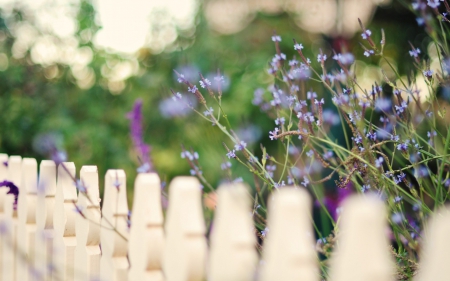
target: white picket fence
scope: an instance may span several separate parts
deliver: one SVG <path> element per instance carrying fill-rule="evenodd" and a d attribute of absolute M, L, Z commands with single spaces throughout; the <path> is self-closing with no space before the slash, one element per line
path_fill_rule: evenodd
<path fill-rule="evenodd" d="M 269 200 L 268 221 L 269 231 L 263 245 L 262 258 L 258 254 L 256 247 L 256 231 L 253 226 L 251 197 L 246 186 L 240 183 L 222 185 L 217 192 L 217 205 L 211 236 L 207 242 L 202 205 L 202 194 L 199 183 L 195 177 L 176 177 L 169 186 L 169 205 L 164 219 L 162 208 L 160 180 L 156 174 L 139 174 L 135 180 L 133 208 L 129 228 L 126 186 L 126 176 L 123 170 L 109 170 L 105 176 L 104 198 L 100 209 L 98 174 L 96 166 L 82 166 L 79 176 L 87 188 L 87 196 L 77 190 L 72 178 L 77 173 L 74 163 L 64 163 L 65 169 L 48 160 L 41 161 L 39 168 L 35 159 L 0 154 L 0 164 L 7 161 L 8 165 L 0 165 L 0 181 L 7 180 L 14 182 L 20 189 L 17 210 L 13 209 L 13 196 L 6 194 L 7 188 L 0 188 L 0 280 L 84 280 L 225 281 L 298 281 L 320 281 L 320 275 L 311 218 L 312 201 L 305 190 L 289 187 L 276 190 Z M 389 249 L 385 206 L 376 198 L 369 196 L 354 196 L 345 203 L 340 219 L 336 253 L 331 257 L 328 281 L 382 281 L 395 280 L 395 264 Z M 420 270 L 413 280 L 428 281 L 450 280 L 448 265 L 450 261 L 450 210 L 443 209 L 435 215 L 426 231 Z"/>

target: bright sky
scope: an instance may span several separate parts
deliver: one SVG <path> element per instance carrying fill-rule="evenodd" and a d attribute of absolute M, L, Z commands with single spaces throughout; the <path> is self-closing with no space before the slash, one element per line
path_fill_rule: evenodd
<path fill-rule="evenodd" d="M 103 28 L 97 35 L 95 41 L 98 45 L 122 52 L 128 53 L 132 53 L 136 51 L 141 47 L 148 44 L 152 41 L 150 34 L 150 28 L 152 20 L 152 11 L 159 10 L 163 10 L 167 12 L 169 16 L 164 19 L 165 23 L 171 23 L 171 16 L 176 24 L 185 28 L 192 26 L 194 22 L 194 17 L 197 10 L 197 5 L 196 0 L 97 0 L 93 0 L 97 10 L 100 22 Z"/>
<path fill-rule="evenodd" d="M 93 40 L 98 46 L 111 49 L 113 51 L 125 53 L 133 53 L 145 45 L 149 45 L 153 42 L 176 40 L 175 24 L 183 28 L 188 28 L 193 26 L 195 14 L 197 10 L 197 0 L 93 0 L 93 3 L 96 8 L 99 22 L 103 28 Z M 10 3 L 19 3 L 35 13 L 36 23 L 37 27 L 50 32 L 61 37 L 70 37 L 77 28 L 74 19 L 77 11 L 72 8 L 80 0 L 0 0 L 0 7 L 8 9 Z M 154 11 L 161 11 L 166 12 L 166 16 L 162 17 L 156 21 L 166 26 L 163 38 L 151 38 L 151 23 L 155 21 Z"/>

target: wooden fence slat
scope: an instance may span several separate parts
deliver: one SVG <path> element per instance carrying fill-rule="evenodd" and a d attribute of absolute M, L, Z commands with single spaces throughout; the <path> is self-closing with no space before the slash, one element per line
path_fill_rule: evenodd
<path fill-rule="evenodd" d="M 450 210 L 448 206 L 435 212 L 431 218 L 429 223 L 425 229 L 424 236 L 423 249 L 420 254 L 420 265 L 418 275 L 413 279 L 416 281 L 450 281 L 450 275 L 448 271 L 450 257 L 450 245 L 449 241 L 450 225 Z"/>
<path fill-rule="evenodd" d="M 36 231 L 35 254 L 36 271 L 40 274 L 44 280 L 48 281 L 52 280 L 54 266 L 53 251 L 53 240 L 54 234 L 53 217 L 55 204 L 56 182 L 56 166 L 53 160 L 43 160 L 40 165 L 38 190 L 36 216 Z"/>
<path fill-rule="evenodd" d="M 211 248 L 209 258 L 208 280 L 213 281 L 227 281 L 231 280 L 244 281 L 249 281 L 254 280 L 255 272 L 258 261 L 258 256 L 256 250 L 256 237 L 252 219 L 251 200 L 247 186 L 240 183 L 234 184 L 225 184 L 219 187 L 217 194 L 217 204 L 210 241 Z"/>
<path fill-rule="evenodd" d="M 5 194 L 9 191 L 8 190 L 7 188 L 0 188 L 0 227 L 2 230 L 5 224 L 5 200 L 7 195 Z M 7 180 L 8 176 L 8 171 L 7 167 L 8 159 L 8 155 L 6 154 L 0 154 L 0 181 L 2 181 Z M 0 269 L 3 269 L 3 252 L 4 248 L 3 245 L 5 242 L 3 238 L 4 233 L 0 230 Z M 0 281 L 3 281 L 3 274 L 0 274 Z"/>
<path fill-rule="evenodd" d="M 128 209 L 126 183 L 126 176 L 124 170 L 108 170 L 105 176 L 105 181 L 104 198 L 102 210 L 101 231 L 101 243 L 102 255 L 100 263 L 100 275 L 102 280 L 121 281 L 127 279 L 129 264 L 127 256 L 128 230 Z"/>
<path fill-rule="evenodd" d="M 16 269 L 16 261 L 17 245 L 16 241 L 17 237 L 17 210 L 13 209 L 14 196 L 10 194 L 6 196 L 5 201 L 5 211 L 6 223 L 5 225 L 8 231 L 5 235 L 5 241 L 3 254 L 3 265 L 2 272 L 4 280 L 17 280 Z M 19 156 L 10 156 L 8 163 L 8 180 L 12 182 L 20 188 L 21 187 L 22 167 L 22 158 Z"/>
<path fill-rule="evenodd" d="M 312 205 L 310 195 L 303 189 L 296 189 L 292 187 L 284 187 L 273 193 L 268 201 L 268 219 L 267 223 L 268 231 L 264 242 L 263 251 L 263 260 L 260 280 L 265 281 L 282 280 L 289 281 L 293 280 L 312 281 L 318 281 L 320 276 L 318 268 L 317 255 L 314 246 L 314 233 L 312 227 L 311 215 Z"/>
<path fill-rule="evenodd" d="M 85 193 L 79 192 L 78 197 L 77 205 L 83 216 L 79 213 L 76 217 L 76 237 L 77 241 L 75 251 L 75 259 L 74 264 L 75 270 L 74 275 L 74 279 L 78 281 L 86 281 L 95 279 L 100 277 L 100 259 L 101 255 L 100 244 L 100 226 L 101 219 L 99 189 L 99 182 L 97 166 L 82 166 L 80 173 L 80 178 L 83 184 L 86 189 L 88 198 L 86 197 Z"/>
<path fill-rule="evenodd" d="M 77 199 L 77 192 L 74 180 L 76 173 L 76 169 L 73 162 L 64 162 L 58 166 L 57 181 L 57 187 L 55 197 L 55 212 L 53 218 L 54 229 L 53 252 L 55 258 L 54 262 L 55 266 L 55 279 L 69 281 L 74 279 L 74 253 L 76 244 L 75 227 L 75 221 L 78 214 L 74 211 Z"/>
<path fill-rule="evenodd" d="M 167 281 L 182 281 L 186 280 L 193 281 L 200 281 L 205 279 L 205 268 L 207 248 L 205 234 L 205 226 L 201 201 L 201 191 L 199 181 L 194 177 L 184 177 L 177 177 L 171 181 L 169 192 L 169 204 L 167 212 L 165 228 L 166 242 L 163 257 L 163 267 L 165 276 Z"/>
<path fill-rule="evenodd" d="M 17 280 L 23 281 L 35 279 L 34 272 L 34 249 L 36 229 L 36 218 L 35 214 L 36 210 L 38 177 L 37 172 L 37 163 L 35 158 L 23 158 L 22 163 L 22 177 L 21 188 L 19 194 L 17 208 L 18 217 L 17 236 L 17 247 L 16 264 Z"/>
<path fill-rule="evenodd" d="M 164 220 L 162 211 L 161 200 L 161 184 L 158 175 L 154 173 L 140 173 L 135 180 L 133 208 L 131 218 L 131 224 L 129 240 L 129 248 L 128 252 L 130 263 L 129 280 L 134 281 L 164 281 L 162 269 L 162 253 L 164 246 L 164 233 L 163 224 Z"/>
<path fill-rule="evenodd" d="M 367 196 L 355 195 L 346 200 L 343 205 L 343 209 L 341 217 L 340 232 L 338 237 L 336 251 L 332 257 L 330 263 L 331 266 L 329 274 L 329 281 L 359 281 L 363 280 L 372 281 L 391 281 L 395 280 L 395 266 L 393 258 L 389 252 L 389 242 L 386 233 L 387 226 L 386 215 L 386 208 L 383 202 L 378 198 L 374 196 Z"/>

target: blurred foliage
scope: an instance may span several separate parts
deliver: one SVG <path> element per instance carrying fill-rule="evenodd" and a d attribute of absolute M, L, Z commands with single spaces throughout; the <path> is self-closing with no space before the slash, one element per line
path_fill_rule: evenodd
<path fill-rule="evenodd" d="M 129 122 L 125 117 L 136 98 L 142 98 L 146 136 L 145 141 L 151 144 L 154 164 L 163 181 L 168 181 L 174 176 L 189 173 L 189 166 L 180 156 L 182 144 L 199 152 L 205 178 L 214 185 L 218 184 L 222 176 L 219 165 L 226 159 L 223 141 L 232 146 L 220 132 L 202 119 L 192 115 L 173 119 L 162 117 L 159 107 L 160 101 L 171 97 L 170 89 L 186 93 L 186 89 L 175 81 L 173 70 L 185 66 L 193 67 L 204 74 L 215 73 L 219 68 L 230 81 L 230 86 L 223 96 L 223 107 L 231 122 L 233 129 L 237 130 L 243 126 L 253 125 L 259 128 L 261 133 L 250 147 L 260 156 L 260 143 L 267 146 L 270 154 L 277 154 L 277 148 L 268 139 L 268 131 L 273 129 L 274 124 L 252 104 L 254 90 L 259 87 L 266 88 L 272 81 L 266 70 L 275 49 L 270 39 L 274 29 L 283 39 L 281 46 L 283 51 L 290 57 L 294 54 L 292 37 L 303 43 L 306 55 L 314 60 L 320 47 L 330 55 L 333 48 L 343 43 L 361 59 L 363 50 L 359 45 L 359 35 L 353 39 L 327 38 L 319 34 L 313 35 L 299 29 L 287 14 L 270 15 L 258 14 L 255 20 L 245 29 L 237 34 L 225 36 L 217 34 L 210 30 L 200 11 L 194 33 L 180 31 L 177 40 L 163 52 L 156 54 L 149 48 L 143 48 L 137 54 L 139 69 L 138 74 L 126 79 L 124 90 L 111 92 L 103 72 L 108 65 L 130 59 L 95 48 L 91 40 L 86 40 L 86 34 L 91 38 L 101 27 L 96 24 L 94 7 L 87 0 L 81 0 L 77 17 L 78 30 L 75 34 L 79 47 L 89 47 L 94 54 L 88 66 L 95 74 L 95 83 L 89 89 L 82 89 L 78 86 L 69 66 L 62 64 L 46 65 L 34 64 L 29 52 L 22 58 L 14 58 L 12 54 L 13 43 L 17 40 L 8 28 L 11 23 L 31 20 L 18 8 L 10 17 L 0 12 L 0 52 L 6 54 L 8 61 L 8 68 L 0 73 L 0 152 L 9 154 L 40 159 L 46 157 L 36 152 L 36 137 L 50 132 L 61 137 L 61 144 L 77 167 L 84 165 L 98 165 L 101 183 L 107 169 L 121 168 L 126 171 L 128 178 L 128 187 L 130 191 L 138 166 L 129 135 Z M 418 28 L 413 15 L 398 3 L 394 3 L 389 7 L 379 8 L 369 26 L 375 35 L 384 27 L 387 39 L 386 54 L 396 61 L 403 61 L 408 55 L 397 51 L 409 49 L 407 40 L 426 50 L 423 32 Z M 252 183 L 252 178 L 248 172 L 234 164 L 235 177 L 243 176 L 246 181 Z M 411 68 L 410 59 L 397 67 L 401 74 L 407 74 Z M 323 91 L 317 85 L 311 85 L 317 93 Z M 377 63 L 376 58 L 365 62 Z"/>

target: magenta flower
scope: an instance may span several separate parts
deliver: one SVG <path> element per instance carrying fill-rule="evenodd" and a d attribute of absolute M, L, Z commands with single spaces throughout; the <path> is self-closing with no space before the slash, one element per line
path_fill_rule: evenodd
<path fill-rule="evenodd" d="M 134 147 L 139 156 L 139 160 L 141 161 L 141 165 L 138 169 L 138 172 L 148 172 L 153 171 L 153 166 L 150 157 L 150 152 L 151 148 L 148 144 L 144 143 L 143 136 L 143 127 L 142 120 L 143 118 L 141 110 L 142 108 L 142 101 L 143 100 L 139 99 L 135 101 L 133 108 L 131 112 L 127 113 L 127 118 L 130 119 L 130 135 L 133 142 Z"/>
<path fill-rule="evenodd" d="M 14 201 L 13 205 L 14 209 L 17 209 L 17 203 L 19 192 L 19 188 L 12 182 L 5 180 L 1 182 L 0 183 L 0 187 L 5 187 L 9 188 L 9 192 L 8 190 L 7 194 L 13 194 L 14 196 Z"/>

